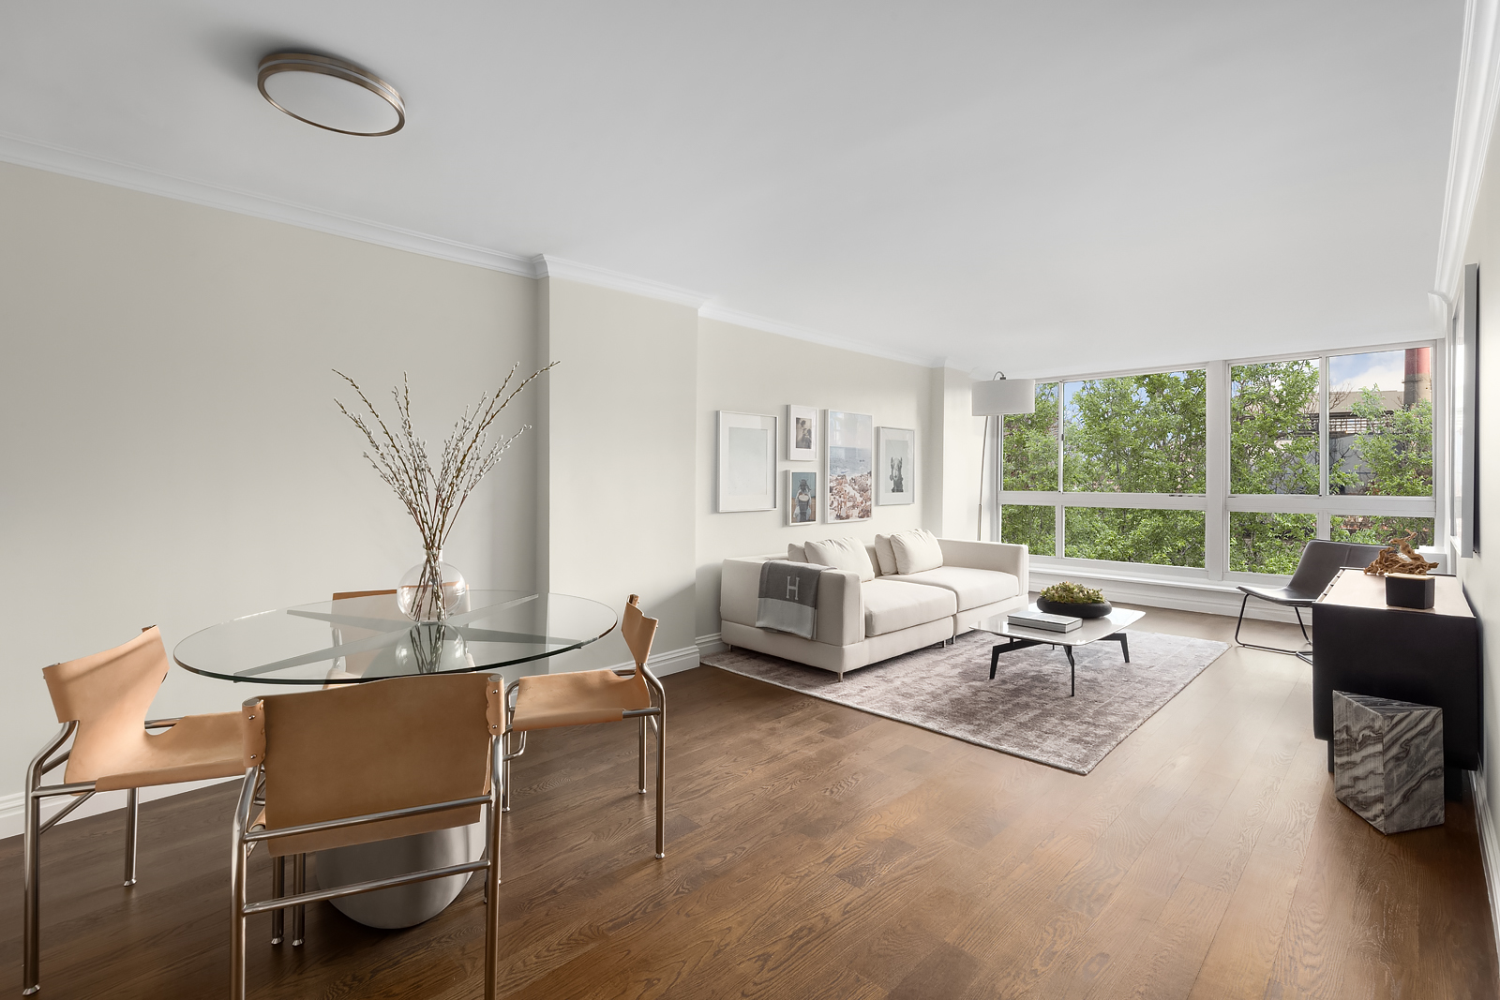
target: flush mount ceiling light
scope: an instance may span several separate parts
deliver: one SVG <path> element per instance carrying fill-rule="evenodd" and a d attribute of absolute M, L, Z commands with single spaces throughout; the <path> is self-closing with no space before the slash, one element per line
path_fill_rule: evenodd
<path fill-rule="evenodd" d="M 324 129 L 350 135 L 375 136 L 392 134 L 403 127 L 405 119 L 402 99 L 393 87 L 365 69 L 338 58 L 305 53 L 279 52 L 264 56 L 259 65 L 258 88 L 268 102 L 291 117 Z"/>

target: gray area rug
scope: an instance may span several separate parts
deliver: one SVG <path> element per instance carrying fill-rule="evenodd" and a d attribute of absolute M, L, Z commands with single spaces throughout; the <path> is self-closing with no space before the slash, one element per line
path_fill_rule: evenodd
<path fill-rule="evenodd" d="M 703 658 L 705 664 L 1077 774 L 1087 774 L 1112 750 L 1171 699 L 1229 647 L 1224 642 L 1130 630 L 1131 664 L 1124 663 L 1118 643 L 1095 643 L 1076 648 L 1077 696 L 1070 698 L 1068 664 L 1063 650 L 1037 646 L 1001 654 L 995 681 L 988 680 L 991 648 L 1005 639 L 983 632 L 966 632 L 953 646 L 920 650 L 848 673 L 841 683 L 835 674 L 741 648 Z"/>

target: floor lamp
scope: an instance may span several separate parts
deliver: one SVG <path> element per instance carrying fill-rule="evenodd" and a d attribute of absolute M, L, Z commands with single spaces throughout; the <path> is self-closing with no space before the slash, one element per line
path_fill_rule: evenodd
<path fill-rule="evenodd" d="M 972 415 L 986 417 L 985 432 L 982 441 L 978 514 L 978 539 L 982 541 L 983 527 L 983 478 L 984 450 L 987 440 L 990 416 L 997 417 L 1009 414 L 1026 414 L 1035 412 L 1035 379 L 1008 379 L 1003 372 L 997 371 L 991 381 L 974 383 L 972 387 Z M 997 438 L 1000 429 L 997 420 Z"/>

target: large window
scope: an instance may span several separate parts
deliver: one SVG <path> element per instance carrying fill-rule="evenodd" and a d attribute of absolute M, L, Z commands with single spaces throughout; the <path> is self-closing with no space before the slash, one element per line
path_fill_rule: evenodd
<path fill-rule="evenodd" d="M 1321 538 L 1383 543 L 1400 536 L 1425 545 L 1435 538 L 1433 347 L 1421 345 L 1362 353 L 1209 364 L 1206 368 L 1039 383 L 1034 414 L 1005 417 L 999 443 L 1001 538 L 1027 544 L 1036 556 L 1182 568 L 1181 572 L 1222 580 L 1236 573 L 1291 573 L 1307 540 Z"/>

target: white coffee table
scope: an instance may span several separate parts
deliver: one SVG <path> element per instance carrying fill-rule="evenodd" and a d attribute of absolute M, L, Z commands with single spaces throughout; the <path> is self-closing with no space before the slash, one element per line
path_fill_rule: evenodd
<path fill-rule="evenodd" d="M 1010 642 L 993 646 L 989 678 L 993 680 L 996 674 L 1000 653 L 1041 645 L 1062 646 L 1070 665 L 1070 698 L 1076 694 L 1076 666 L 1072 650 L 1076 646 L 1084 645 L 1097 641 L 1114 641 L 1119 643 L 1126 663 L 1130 662 L 1128 643 L 1125 630 L 1144 616 L 1145 612 L 1115 608 L 1105 617 L 1084 620 L 1078 628 L 1068 632 L 1056 632 L 1044 629 L 1017 626 L 1007 623 L 1008 613 L 995 616 L 977 622 L 974 628 L 1006 637 Z M 1028 609 L 1034 612 L 1038 610 L 1033 602 Z"/>

